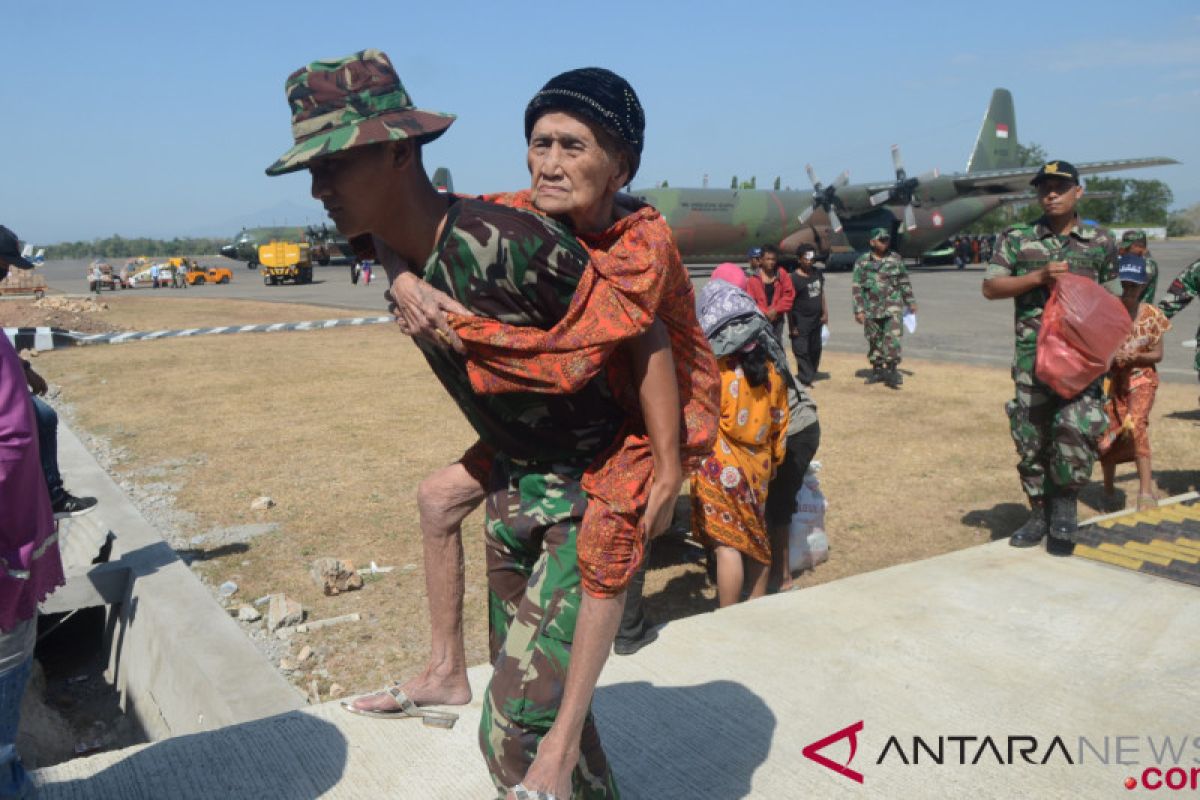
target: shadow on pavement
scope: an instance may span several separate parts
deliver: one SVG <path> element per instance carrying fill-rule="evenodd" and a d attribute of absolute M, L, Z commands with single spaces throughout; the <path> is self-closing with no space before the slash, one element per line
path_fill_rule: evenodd
<path fill-rule="evenodd" d="M 988 509 L 973 510 L 965 514 L 961 519 L 962 524 L 976 528 L 984 528 L 988 530 L 990 537 L 993 541 L 1009 537 L 1028 518 L 1029 510 L 1026 505 L 1017 503 L 1008 502 L 998 504 Z"/>
<path fill-rule="evenodd" d="M 85 778 L 47 783 L 40 774 L 35 778 L 42 800 L 113 798 L 171 798 L 175 799 L 253 797 L 262 800 L 306 800 L 323 796 L 340 781 L 347 761 L 347 742 L 334 725 L 308 715 L 293 712 L 203 733 L 179 736 L 152 744 Z"/>
<path fill-rule="evenodd" d="M 721 680 L 687 687 L 656 687 L 644 681 L 605 686 L 597 691 L 594 708 L 601 737 L 611 761 L 619 789 L 625 799 L 687 797 L 735 798 L 751 796 L 753 774 L 769 755 L 777 723 L 775 715 L 758 695 L 737 682 Z"/>

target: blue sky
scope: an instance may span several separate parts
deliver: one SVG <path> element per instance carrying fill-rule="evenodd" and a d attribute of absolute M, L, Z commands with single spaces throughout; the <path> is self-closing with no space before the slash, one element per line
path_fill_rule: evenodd
<path fill-rule="evenodd" d="M 1004 85 L 1015 97 L 1019 137 L 1071 161 L 1166 154 L 1189 164 L 1126 174 L 1169 182 L 1178 207 L 1200 202 L 1200 161 L 1194 152 L 1200 123 L 1200 6 L 1193 2 L 1088 3 L 702 2 L 517 3 L 291 2 L 108 3 L 13 0 L 5 5 L 4 76 L 0 99 L 9 116 L 0 140 L 6 186 L 0 194 L 0 220 L 28 240 L 44 243 L 112 235 L 162 237 L 195 233 L 264 209 L 289 207 L 317 222 L 322 212 L 309 196 L 307 174 L 267 179 L 262 170 L 291 144 L 283 86 L 287 74 L 307 62 L 374 46 L 387 51 L 418 106 L 459 114 L 454 126 L 426 151 L 426 164 L 450 166 L 459 192 L 519 188 L 526 182 L 521 111 L 529 98 L 552 74 L 581 65 L 605 65 L 630 79 L 647 109 L 647 144 L 635 188 L 669 180 L 672 186 L 699 185 L 706 172 L 715 186 L 727 186 L 732 175 L 802 188 L 806 161 L 827 181 L 845 168 L 856 182 L 890 177 L 889 145 L 900 143 L 909 172 L 963 170 L 992 88 Z"/>

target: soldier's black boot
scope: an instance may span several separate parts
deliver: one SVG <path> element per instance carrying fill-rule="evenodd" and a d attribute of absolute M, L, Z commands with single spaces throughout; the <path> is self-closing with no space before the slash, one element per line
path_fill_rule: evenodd
<path fill-rule="evenodd" d="M 1037 546 L 1049 531 L 1046 516 L 1046 507 L 1044 501 L 1040 499 L 1036 500 L 1031 500 L 1031 513 L 1028 520 L 1010 536 L 1010 546 L 1025 548 Z"/>
<path fill-rule="evenodd" d="M 868 385 L 878 383 L 883 381 L 885 376 L 884 369 L 880 366 L 873 365 L 870 375 L 866 379 L 864 383 Z"/>
<path fill-rule="evenodd" d="M 893 389 L 899 389 L 903 382 L 903 379 L 896 364 L 890 363 L 886 366 L 885 377 L 887 386 Z"/>
<path fill-rule="evenodd" d="M 1051 498 L 1049 506 L 1050 516 L 1050 537 L 1047 543 L 1047 552 L 1052 555 L 1061 556 L 1068 556 L 1072 554 L 1074 545 L 1070 538 L 1078 530 L 1077 513 L 1077 491 L 1063 491 Z"/>

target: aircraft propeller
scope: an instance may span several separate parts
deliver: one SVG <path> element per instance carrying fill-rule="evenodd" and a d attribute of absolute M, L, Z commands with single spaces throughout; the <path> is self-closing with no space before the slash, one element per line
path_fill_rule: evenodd
<path fill-rule="evenodd" d="M 914 208 L 916 197 L 916 191 L 922 180 L 928 180 L 938 177 L 938 170 L 934 170 L 919 177 L 909 178 L 904 168 L 899 146 L 894 144 L 891 149 L 892 158 L 896 176 L 896 181 L 894 185 L 870 196 L 871 205 L 876 206 L 886 202 L 892 201 L 905 204 L 904 215 L 905 230 L 912 230 L 918 228 Z"/>
<path fill-rule="evenodd" d="M 801 212 L 798 219 L 801 224 L 805 224 L 818 207 L 824 210 L 828 217 L 831 229 L 835 233 L 841 233 L 844 228 L 836 212 L 836 207 L 840 202 L 836 195 L 836 190 L 849 184 L 849 171 L 843 171 L 830 186 L 825 187 L 817 177 L 811 164 L 806 164 L 806 170 L 813 187 L 813 198 L 812 205 Z"/>

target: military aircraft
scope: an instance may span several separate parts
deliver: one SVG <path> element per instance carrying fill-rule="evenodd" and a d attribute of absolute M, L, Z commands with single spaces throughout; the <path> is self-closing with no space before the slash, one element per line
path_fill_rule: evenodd
<path fill-rule="evenodd" d="M 310 225 L 302 228 L 297 226 L 282 226 L 243 228 L 232 242 L 220 248 L 220 254 L 233 260 L 245 262 L 249 270 L 258 267 L 258 247 L 271 241 L 309 242 L 311 246 L 310 253 L 312 259 L 322 266 L 328 265 L 333 258 L 344 257 L 353 261 L 354 253 L 347 240 L 335 229 L 322 222 L 320 226 Z M 444 167 L 438 167 L 430 180 L 440 193 L 453 193 L 453 183 L 449 170 Z"/>
<path fill-rule="evenodd" d="M 320 225 L 298 226 L 277 226 L 244 228 L 231 243 L 220 248 L 220 254 L 233 260 L 245 262 L 249 270 L 258 267 L 258 246 L 274 241 L 298 242 L 305 241 L 311 244 L 311 258 L 322 266 L 329 264 L 332 259 L 340 257 L 353 258 L 353 253 L 346 239 L 330 226 L 324 223 Z"/>
<path fill-rule="evenodd" d="M 813 186 L 812 192 L 682 188 L 653 188 L 631 191 L 634 196 L 656 207 L 670 223 L 685 262 L 742 261 L 750 247 L 771 241 L 790 257 L 801 244 L 814 246 L 829 268 L 847 267 L 868 245 L 869 231 L 877 226 L 892 230 L 893 247 L 904 257 L 916 258 L 991 211 L 1005 204 L 1034 199 L 1029 183 L 1039 168 L 1020 164 L 1014 105 L 1010 91 L 999 87 L 994 91 L 965 173 L 940 174 L 936 171 L 909 178 L 898 147 L 891 148 L 896 180 L 888 182 L 851 184 L 845 171 L 829 185 L 821 183 L 810 164 L 806 169 Z M 1179 163 L 1172 158 L 1152 157 L 1075 164 L 1082 175 Z"/>

